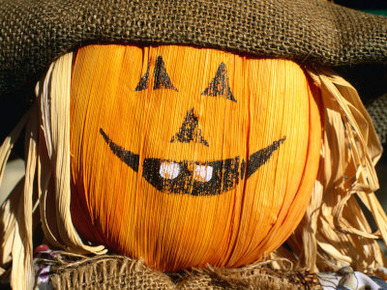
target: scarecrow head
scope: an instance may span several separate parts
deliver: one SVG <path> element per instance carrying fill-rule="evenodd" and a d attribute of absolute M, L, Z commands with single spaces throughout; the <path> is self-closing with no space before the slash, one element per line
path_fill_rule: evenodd
<path fill-rule="evenodd" d="M 386 262 L 373 240 L 381 235 L 371 232 L 358 200 L 370 209 L 380 228 L 385 229 L 386 219 L 373 193 L 378 187 L 374 166 L 381 153 L 381 148 L 369 117 L 355 90 L 339 76 L 321 67 L 356 63 L 385 61 L 386 20 L 316 0 L 304 1 L 276 1 L 274 10 L 272 1 L 220 3 L 213 1 L 172 1 L 173 6 L 144 1 L 140 3 L 120 1 L 106 2 L 102 6 L 91 0 L 69 4 L 52 0 L 46 10 L 44 3 L 7 3 L 11 12 L 26 4 L 29 9 L 21 10 L 16 19 L 30 19 L 27 14 L 34 11 L 53 23 L 37 27 L 33 42 L 27 36 L 31 31 L 30 26 L 9 16 L 10 29 L 2 30 L 6 54 L 1 60 L 0 89 L 7 94 L 21 84 L 41 78 L 36 87 L 37 100 L 1 148 L 3 169 L 15 138 L 27 122 L 27 161 L 25 185 L 22 193 L 12 193 L 2 205 L 1 216 L 6 217 L 20 215 L 4 228 L 4 237 L 14 237 L 14 248 L 3 248 L 5 260 L 22 253 L 13 265 L 13 283 L 17 286 L 17 273 L 23 274 L 27 284 L 31 272 L 33 214 L 37 203 L 45 239 L 52 245 L 77 253 L 105 253 L 107 249 L 135 258 L 143 258 L 146 264 L 159 270 L 174 271 L 208 264 L 228 268 L 251 264 L 267 256 L 287 241 L 301 265 L 315 271 L 334 260 L 335 265 L 355 262 L 354 252 L 362 248 L 359 270 L 374 268 Z M 30 55 L 17 53 L 19 47 L 26 47 Z M 352 21 L 343 21 L 334 15 L 344 15 Z M 51 16 L 58 11 L 63 15 L 59 19 Z M 59 27 L 46 34 L 47 27 Z M 386 230 L 380 233 L 387 241 Z M 18 204 L 17 211 L 9 204 Z M 13 38 L 9 34 L 22 36 Z"/>

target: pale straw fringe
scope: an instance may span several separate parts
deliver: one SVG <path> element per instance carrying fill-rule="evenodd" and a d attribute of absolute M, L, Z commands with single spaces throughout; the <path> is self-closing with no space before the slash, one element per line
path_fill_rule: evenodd
<path fill-rule="evenodd" d="M 7 197 L 5 201 L 1 206 L 0 210 L 2 226 L 1 248 L 0 248 L 2 264 L 9 261 L 12 256 L 12 265 L 15 270 L 11 272 L 11 286 L 15 289 L 26 289 L 31 287 L 35 278 L 33 273 L 32 256 L 32 201 L 33 179 L 34 171 L 29 174 L 25 180 L 24 190 L 21 192 L 23 199 L 18 194 L 18 192 L 14 193 Z M 1 164 L 0 181 L 2 180 L 7 162 L 11 151 L 22 130 L 25 126 L 36 106 L 34 106 L 26 114 L 0 147 L 0 160 Z M 33 131 L 29 137 L 26 133 L 26 142 L 29 146 L 26 170 L 33 169 L 33 153 L 35 153 L 36 143 L 32 139 Z M 32 124 L 27 127 L 32 131 Z M 16 208 L 13 202 L 16 202 Z"/>
<path fill-rule="evenodd" d="M 62 247 L 69 251 L 80 253 L 94 253 L 98 254 L 107 252 L 103 246 L 89 246 L 84 244 L 76 231 L 71 219 L 70 206 L 70 134 L 69 127 L 70 87 L 72 63 L 72 52 L 62 57 L 51 65 L 43 84 L 38 84 L 37 91 L 40 103 L 36 102 L 31 109 L 22 119 L 17 126 L 6 139 L 0 149 L 0 182 L 3 175 L 5 166 L 12 148 L 22 129 L 28 124 L 26 128 L 26 143 L 28 155 L 26 169 L 24 190 L 20 192 L 13 192 L 6 200 L 0 209 L 1 218 L 4 225 L 1 249 L 1 261 L 2 265 L 9 261 L 12 255 L 11 287 L 15 289 L 30 289 L 34 286 L 35 273 L 34 275 L 32 256 L 33 251 L 32 246 L 33 185 L 36 171 L 38 179 L 38 197 L 40 201 L 41 220 L 45 236 L 52 244 Z M 49 227 L 48 219 L 53 220 L 53 217 L 46 217 L 46 197 L 52 194 L 55 198 L 56 227 L 60 236 L 55 236 Z M 39 113 L 37 109 L 39 104 L 42 113 L 41 120 L 42 124 L 39 132 Z M 50 180 L 53 180 L 53 192 L 50 192 Z M 10 207 L 16 201 L 17 209 Z M 23 196 L 22 200 L 18 197 L 19 193 Z"/>
<path fill-rule="evenodd" d="M 354 266 L 361 271 L 371 271 L 387 264 L 386 260 L 377 243 L 374 239 L 382 237 L 386 244 L 387 218 L 374 192 L 379 186 L 376 173 L 374 167 L 381 155 L 382 149 L 371 120 L 356 91 L 351 85 L 339 76 L 331 72 L 308 72 L 321 90 L 323 106 L 324 131 L 320 165 L 318 175 L 309 206 L 302 222 L 294 234 L 288 241 L 301 255 L 301 265 L 312 271 L 332 269 L 336 269 L 346 264 Z M 356 194 L 370 211 L 379 229 L 378 233 L 372 233 L 367 220 L 354 196 Z M 351 256 L 345 245 L 350 245 L 353 251 Z M 350 219 L 342 217 L 345 211 Z"/>
<path fill-rule="evenodd" d="M 55 241 L 62 244 L 66 249 L 81 253 L 90 252 L 96 253 L 104 250 L 104 246 L 98 246 L 94 247 L 85 245 L 79 236 L 72 222 L 70 207 L 71 192 L 70 185 L 70 99 L 71 77 L 73 53 L 70 53 L 63 56 L 52 65 L 44 82 L 41 95 L 42 131 L 45 140 L 46 148 L 53 172 L 55 191 L 56 222 L 60 237 L 60 240 Z M 42 173 L 43 181 L 41 184 L 43 196 L 46 196 L 48 183 L 46 177 Z M 46 220 L 43 221 L 45 228 L 50 228 Z"/>
<path fill-rule="evenodd" d="M 320 269 L 327 265 L 332 268 L 344 263 L 351 263 L 357 257 L 350 257 L 339 247 L 342 242 L 354 243 L 353 235 L 374 238 L 380 234 L 370 234 L 368 225 L 358 205 L 353 211 L 353 219 L 362 224 L 361 229 L 356 229 L 342 217 L 344 206 L 350 196 L 356 193 L 373 214 L 383 238 L 386 242 L 386 217 L 373 192 L 378 186 L 374 166 L 381 153 L 381 148 L 370 120 L 355 90 L 340 77 L 327 72 L 319 73 L 308 72 L 321 89 L 324 106 L 325 122 L 321 165 L 311 201 L 304 219 L 292 238 L 294 247 L 305 254 L 299 258 L 304 259 L 303 265 L 313 271 Z M 32 287 L 33 270 L 32 265 L 32 184 L 35 170 L 37 171 L 38 193 L 40 200 L 40 212 L 45 236 L 52 244 L 76 253 L 106 253 L 103 246 L 92 247 L 83 244 L 72 223 L 70 211 L 70 186 L 69 107 L 72 54 L 67 54 L 51 65 L 44 82 L 37 87 L 42 112 L 41 129 L 38 137 L 38 124 L 31 125 L 27 131 L 30 135 L 23 203 L 19 202 L 20 210 L 16 213 L 10 210 L 11 198 L 19 198 L 12 194 L 0 208 L 2 221 L 7 221 L 6 238 L 1 247 L 3 264 L 8 261 L 11 248 L 13 253 L 12 286 L 19 289 Z M 37 121 L 39 115 L 34 107 L 22 120 L 0 148 L 0 180 L 14 142 L 28 119 Z M 374 268 L 385 263 L 376 242 L 357 251 L 364 251 L 367 258 L 359 268 Z M 54 194 L 55 198 L 55 217 L 46 216 L 47 197 Z M 325 202 L 339 193 L 343 196 L 335 208 L 329 208 Z M 51 229 L 48 220 L 56 222 L 59 236 Z M 319 247 L 330 255 L 331 259 L 319 253 Z M 338 232 L 337 228 L 347 233 L 347 235 Z M 373 261 L 368 258 L 373 255 Z"/>

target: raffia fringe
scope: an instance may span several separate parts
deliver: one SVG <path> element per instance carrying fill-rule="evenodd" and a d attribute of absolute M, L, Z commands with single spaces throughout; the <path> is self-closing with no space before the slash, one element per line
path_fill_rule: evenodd
<path fill-rule="evenodd" d="M 313 272 L 317 271 L 334 270 L 345 264 L 364 272 L 372 272 L 387 263 L 375 239 L 380 238 L 387 242 L 387 218 L 373 192 L 379 187 L 374 167 L 381 154 L 381 148 L 371 121 L 354 88 L 341 78 L 330 72 L 308 72 L 311 77 L 320 88 L 322 95 L 322 112 L 324 120 L 323 142 L 319 172 L 310 204 L 303 220 L 293 235 L 287 240 L 293 253 L 281 247 L 273 256 L 290 258 L 298 268 L 305 268 Z M 0 148 L 0 182 L 3 175 L 5 166 L 14 143 L 23 128 L 28 123 L 26 130 L 27 160 L 24 189 L 15 189 L 0 207 L 2 225 L 0 229 L 0 256 L 1 268 L 12 260 L 11 286 L 16 289 L 32 289 L 34 276 L 32 260 L 32 248 L 33 216 L 39 202 L 40 218 L 45 237 L 52 245 L 62 248 L 69 252 L 102 254 L 106 252 L 103 246 L 90 246 L 83 243 L 72 223 L 70 209 L 69 98 L 72 54 L 62 57 L 50 67 L 46 79 L 37 86 L 38 100 Z M 190 272 L 189 285 L 201 285 L 220 278 L 229 283 L 235 283 L 228 279 L 236 273 L 231 270 L 220 270 L 208 268 Z M 123 258 L 128 268 L 116 266 L 118 273 L 131 273 L 121 269 L 140 269 L 143 281 L 148 275 L 156 275 L 139 262 Z M 359 202 L 371 212 L 379 230 L 373 234 Z M 255 273 L 253 269 L 247 267 L 240 270 L 243 276 Z M 72 270 L 71 275 L 77 275 L 82 263 Z M 136 283 L 140 281 L 137 274 L 124 279 L 135 279 Z M 282 263 L 276 262 L 276 266 L 279 270 L 284 267 Z M 100 263 L 107 263 L 108 257 L 104 256 Z M 33 193 L 35 179 L 38 191 Z M 198 276 L 191 273 L 203 273 Z M 171 283 L 167 278 L 164 283 Z M 278 283 L 284 279 L 282 275 Z"/>
<path fill-rule="evenodd" d="M 0 148 L 0 182 L 4 173 L 4 169 L 13 146 L 24 126 L 26 130 L 26 148 L 27 156 L 24 189 L 16 188 L 5 200 L 0 209 L 0 214 L 2 221 L 0 239 L 1 245 L 0 250 L 1 266 L 12 260 L 11 285 L 13 289 L 32 289 L 35 278 L 32 256 L 33 250 L 32 245 L 33 219 L 33 215 L 37 214 L 36 208 L 40 208 L 40 218 L 45 238 L 53 245 L 78 253 L 105 253 L 104 246 L 93 247 L 83 244 L 72 223 L 70 212 L 70 193 L 69 106 L 72 54 L 67 54 L 51 65 L 45 80 L 37 85 L 36 92 L 39 97 L 29 112 L 25 115 Z M 33 192 L 36 173 L 37 192 Z M 55 209 L 48 212 L 47 207 Z M 48 204 L 50 199 L 54 204 Z"/>
<path fill-rule="evenodd" d="M 350 84 L 336 74 L 326 71 L 313 72 L 309 71 L 310 75 L 320 89 L 322 94 L 324 127 L 320 166 L 311 201 L 303 220 L 288 242 L 299 257 L 299 265 L 313 271 L 319 271 L 336 270 L 345 265 L 350 265 L 360 271 L 367 272 L 373 272 L 381 266 L 386 266 L 386 258 L 383 254 L 376 240 L 382 238 L 385 244 L 387 240 L 387 219 L 384 211 L 374 193 L 379 187 L 377 176 L 374 167 L 383 152 L 371 120 L 356 91 Z M 379 230 L 373 234 L 368 221 L 360 204 L 364 205 L 370 212 Z"/>

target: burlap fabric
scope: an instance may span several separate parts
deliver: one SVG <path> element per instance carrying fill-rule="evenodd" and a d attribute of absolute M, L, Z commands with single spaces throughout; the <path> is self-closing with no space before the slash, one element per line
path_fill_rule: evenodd
<path fill-rule="evenodd" d="M 376 131 L 377 132 L 381 142 L 383 144 L 387 142 L 387 93 L 374 100 L 372 104 L 367 107 L 367 109 L 373 121 Z"/>
<path fill-rule="evenodd" d="M 258 56 L 268 56 L 292 59 L 301 63 L 313 63 L 330 66 L 371 62 L 387 62 L 387 18 L 368 14 L 349 9 L 321 0 L 262 0 L 256 1 L 234 0 L 170 0 L 166 1 L 154 0 L 138 0 L 134 1 L 122 0 L 0 0 L 0 94 L 19 88 L 25 84 L 34 85 L 38 79 L 53 60 L 68 51 L 89 43 L 150 43 L 154 44 L 173 43 L 215 48 Z"/>
<path fill-rule="evenodd" d="M 140 260 L 135 260 L 121 256 L 111 256 L 107 255 L 90 258 L 77 259 L 72 261 L 68 259 L 60 259 L 57 264 L 52 267 L 54 273 L 51 277 L 51 281 L 55 289 L 322 289 L 316 275 L 305 271 L 275 270 L 271 269 L 266 263 L 261 263 L 238 269 L 205 268 L 201 269 L 192 269 L 178 273 L 168 274 L 157 271 L 147 266 Z"/>

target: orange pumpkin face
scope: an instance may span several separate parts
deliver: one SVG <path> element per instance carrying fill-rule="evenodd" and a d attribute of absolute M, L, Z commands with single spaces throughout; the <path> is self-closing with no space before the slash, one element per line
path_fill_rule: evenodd
<path fill-rule="evenodd" d="M 79 50 L 73 69 L 71 96 L 72 214 L 75 225 L 85 239 L 104 244 L 121 254 L 144 259 L 147 264 L 161 270 L 170 271 L 208 264 L 216 266 L 235 267 L 255 262 L 281 245 L 298 224 L 308 204 L 318 167 L 321 124 L 315 97 L 317 90 L 312 91 L 304 72 L 295 63 L 283 60 L 255 59 L 215 50 L 178 46 L 145 47 L 108 45 L 86 47 Z"/>

